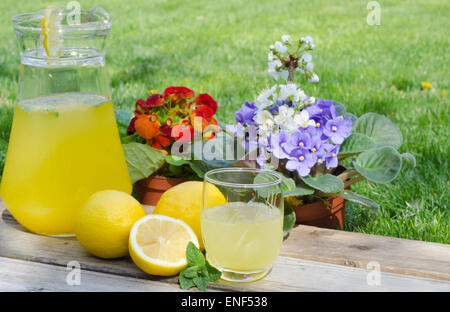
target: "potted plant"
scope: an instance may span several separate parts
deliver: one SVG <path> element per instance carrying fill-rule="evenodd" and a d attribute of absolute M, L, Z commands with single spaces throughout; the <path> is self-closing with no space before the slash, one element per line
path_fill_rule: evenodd
<path fill-rule="evenodd" d="M 116 111 L 116 117 L 118 124 L 124 152 L 135 194 L 139 201 L 144 204 L 155 205 L 164 191 L 177 184 L 194 179 L 202 179 L 205 171 L 209 169 L 210 164 L 201 163 L 201 160 L 186 159 L 173 155 L 172 151 L 176 149 L 177 153 L 183 153 L 180 149 L 186 148 L 196 138 L 200 137 L 201 140 L 211 140 L 221 131 L 214 116 L 217 110 L 217 103 L 208 93 L 202 93 L 195 95 L 194 91 L 185 87 L 172 87 L 167 88 L 161 94 L 153 90 L 147 99 L 139 99 L 135 104 L 134 115 L 126 111 Z"/>
<path fill-rule="evenodd" d="M 287 79 L 287 83 L 275 85 L 264 90 L 259 94 L 254 102 L 246 102 L 235 113 L 236 124 L 226 130 L 239 140 L 248 153 L 245 161 L 241 161 L 238 165 L 270 168 L 277 171 L 283 176 L 285 196 L 285 228 L 286 232 L 293 226 L 294 222 L 329 228 L 343 228 L 345 213 L 345 199 L 370 208 L 378 209 L 378 205 L 369 198 L 350 191 L 350 185 L 366 179 L 376 183 L 388 183 L 398 175 L 402 166 L 402 159 L 406 158 L 415 163 L 414 157 L 409 153 L 399 154 L 398 149 L 402 143 L 402 135 L 395 125 L 384 116 L 374 113 L 367 113 L 359 117 L 346 112 L 344 105 L 334 101 L 310 97 L 293 82 L 295 73 L 300 73 L 310 82 L 319 82 L 319 77 L 313 71 L 311 52 L 315 47 L 311 37 L 306 37 L 294 42 L 289 35 L 284 35 L 281 40 L 270 47 L 268 67 L 268 73 L 276 79 Z"/>

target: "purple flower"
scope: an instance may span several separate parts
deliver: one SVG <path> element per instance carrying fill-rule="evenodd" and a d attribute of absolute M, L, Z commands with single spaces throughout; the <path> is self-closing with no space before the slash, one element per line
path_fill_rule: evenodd
<path fill-rule="evenodd" d="M 314 160 L 310 154 L 306 149 L 300 148 L 296 148 L 289 153 L 290 157 L 286 164 L 286 169 L 290 171 L 296 171 L 301 176 L 307 176 L 310 172 L 311 167 L 315 164 Z"/>
<path fill-rule="evenodd" d="M 277 135 L 271 135 L 270 142 L 270 152 L 274 154 L 274 156 L 278 158 L 279 159 L 283 159 L 288 158 L 285 148 L 286 147 L 288 143 L 289 137 L 288 133 L 284 131 L 280 131 Z"/>
<path fill-rule="evenodd" d="M 310 105 L 305 108 L 308 111 L 310 118 L 317 117 L 321 116 L 323 114 L 321 108 L 316 104 L 312 104 L 314 105 Z"/>
<path fill-rule="evenodd" d="M 337 156 L 339 152 L 340 145 L 336 145 L 334 146 L 331 144 L 328 145 L 332 147 L 331 149 L 327 151 L 327 153 L 324 158 L 326 163 L 326 167 L 327 169 L 334 168 L 338 166 L 338 158 Z"/>
<path fill-rule="evenodd" d="M 317 106 L 319 109 L 321 113 L 319 114 L 328 116 L 328 118 L 334 118 L 338 116 L 336 109 L 331 100 L 319 99 L 317 102 Z"/>
<path fill-rule="evenodd" d="M 337 144 L 341 144 L 344 140 L 346 138 L 351 134 L 352 130 L 352 123 L 349 117 L 339 116 L 333 119 L 328 120 L 323 130 L 324 134 L 330 138 L 333 143 Z"/>
<path fill-rule="evenodd" d="M 285 146 L 285 149 L 288 153 L 294 149 L 296 149 L 301 148 L 306 150 L 312 147 L 313 146 L 312 137 L 312 136 L 308 129 L 311 127 L 309 127 L 305 130 L 297 130 L 292 133 L 290 138 Z"/>
<path fill-rule="evenodd" d="M 309 150 L 310 154 L 312 157 L 314 161 L 315 164 L 319 158 L 320 160 L 326 154 L 325 145 L 322 141 L 321 139 L 321 135 L 319 132 L 318 134 L 313 136 L 311 142 L 312 140 L 312 144 Z"/>
<path fill-rule="evenodd" d="M 237 112 L 236 110 L 235 116 L 236 122 L 239 124 L 249 124 L 253 123 L 253 119 L 255 115 L 258 108 L 254 102 L 245 102 L 242 107 Z"/>

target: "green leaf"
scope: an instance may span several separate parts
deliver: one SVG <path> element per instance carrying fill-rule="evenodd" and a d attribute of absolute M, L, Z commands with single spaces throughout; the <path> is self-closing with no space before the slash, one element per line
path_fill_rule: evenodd
<path fill-rule="evenodd" d="M 127 136 L 127 131 L 130 121 L 132 117 L 132 113 L 127 111 L 121 110 L 115 110 L 115 117 L 117 122 L 119 133 L 119 134 L 121 138 Z"/>
<path fill-rule="evenodd" d="M 189 266 L 196 266 L 201 267 L 205 265 L 205 259 L 201 251 L 190 241 L 187 246 L 186 251 L 186 258 Z"/>
<path fill-rule="evenodd" d="M 370 181 L 378 183 L 387 183 L 393 180 L 399 174 L 402 164 L 402 159 L 397 150 L 392 147 L 385 146 L 372 149 L 359 154 L 353 163 L 354 167 L 359 173 Z"/>
<path fill-rule="evenodd" d="M 206 277 L 199 277 L 201 276 L 194 278 L 193 281 L 195 285 L 198 289 L 203 291 L 206 290 L 208 283 L 209 279 Z"/>
<path fill-rule="evenodd" d="M 198 276 L 198 267 L 196 266 L 189 266 L 183 270 L 183 275 L 187 278 L 194 278 Z"/>
<path fill-rule="evenodd" d="M 314 193 L 314 189 L 312 189 L 306 186 L 298 185 L 293 189 L 284 193 L 284 196 L 301 196 L 310 195 Z"/>
<path fill-rule="evenodd" d="M 222 273 L 217 269 L 211 265 L 207 260 L 206 262 L 206 268 L 208 272 L 209 280 L 209 282 L 214 282 L 218 280 L 221 276 Z"/>
<path fill-rule="evenodd" d="M 296 184 L 294 180 L 291 178 L 287 177 L 279 172 L 276 173 L 281 176 L 282 182 L 281 181 L 281 186 L 284 192 L 287 192 L 295 189 L 296 188 Z"/>
<path fill-rule="evenodd" d="M 144 144 L 134 142 L 132 143 L 122 144 L 123 149 L 131 180 L 133 184 L 134 183 L 139 180 L 146 178 L 151 175 L 162 167 L 165 161 L 165 157 L 164 153 L 156 149 Z"/>
<path fill-rule="evenodd" d="M 412 154 L 408 153 L 403 153 L 399 156 L 401 156 L 403 160 L 404 159 L 411 164 L 412 167 L 416 167 L 416 160 L 414 156 Z"/>
<path fill-rule="evenodd" d="M 347 200 L 354 202 L 360 205 L 371 209 L 378 213 L 380 209 L 379 205 L 376 202 L 369 198 L 359 194 L 353 192 L 348 190 L 345 190 L 344 192 L 339 195 L 341 196 Z"/>
<path fill-rule="evenodd" d="M 346 138 L 340 148 L 339 153 L 340 155 L 347 154 L 353 154 L 363 152 L 376 146 L 376 145 L 373 140 L 366 135 L 364 134 L 354 132 L 350 136 Z"/>
<path fill-rule="evenodd" d="M 313 177 L 311 176 L 301 177 L 304 183 L 313 188 L 321 191 L 325 193 L 335 193 L 339 192 L 344 188 L 344 184 L 340 179 L 333 175 L 329 174 L 319 174 Z"/>
<path fill-rule="evenodd" d="M 283 230 L 283 235 L 285 238 L 294 226 L 296 221 L 296 219 L 295 212 L 291 206 L 288 202 L 284 201 L 284 211 Z"/>
<path fill-rule="evenodd" d="M 380 146 L 391 146 L 397 149 L 401 146 L 402 142 L 402 135 L 394 123 L 387 118 L 381 115 L 374 113 L 367 113 L 359 117 L 354 128 L 354 132 L 364 134 L 370 138 L 376 144 Z"/>
<path fill-rule="evenodd" d="M 344 105 L 342 103 L 332 100 L 332 102 L 336 109 L 336 112 L 340 115 L 345 115 L 346 113 L 346 109 Z"/>
<path fill-rule="evenodd" d="M 179 278 L 179 283 L 181 288 L 186 290 L 191 288 L 195 286 L 193 279 L 185 277 L 184 273 L 183 273 L 185 269 L 180 273 Z"/>

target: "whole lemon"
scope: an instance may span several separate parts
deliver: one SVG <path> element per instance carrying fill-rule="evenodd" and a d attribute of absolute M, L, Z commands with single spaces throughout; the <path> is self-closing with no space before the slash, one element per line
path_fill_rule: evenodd
<path fill-rule="evenodd" d="M 198 239 L 200 245 L 200 249 L 204 249 L 201 232 L 200 219 L 200 214 L 203 190 L 203 182 L 197 181 L 189 181 L 177 185 L 164 192 L 156 206 L 153 213 L 164 215 L 181 220 L 188 224 L 194 231 Z M 206 193 L 208 197 L 206 209 L 219 205 L 225 204 L 226 200 L 224 196 L 216 186 L 209 183 L 205 185 L 208 189 Z"/>
<path fill-rule="evenodd" d="M 95 193 L 89 197 L 80 210 L 75 221 L 75 230 L 76 236 L 80 244 L 89 252 L 101 258 L 116 258 L 128 255 L 128 242 L 130 230 L 135 222 L 145 216 L 146 212 L 139 202 L 127 193 L 113 190 L 103 190 Z"/>

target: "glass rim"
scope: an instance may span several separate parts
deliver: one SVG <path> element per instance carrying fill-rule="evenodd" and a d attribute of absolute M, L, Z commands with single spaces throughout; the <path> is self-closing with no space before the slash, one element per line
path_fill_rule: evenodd
<path fill-rule="evenodd" d="M 239 188 L 256 188 L 276 186 L 281 184 L 282 180 L 281 176 L 277 172 L 266 169 L 252 168 L 229 168 L 220 168 L 211 170 L 205 173 L 204 177 L 205 181 L 216 185 Z M 276 178 L 276 180 L 271 182 L 257 183 L 256 184 L 242 183 L 227 182 L 214 179 L 209 176 L 216 173 L 220 173 L 222 172 L 241 172 L 260 173 L 264 173 Z"/>
<path fill-rule="evenodd" d="M 92 31 L 99 30 L 97 31 L 107 30 L 111 29 L 112 24 L 112 20 L 110 14 L 105 10 L 103 11 L 106 21 L 102 23 L 100 22 L 89 23 L 72 25 L 60 25 L 56 28 L 63 31 Z M 26 21 L 30 18 L 42 13 L 44 16 L 45 8 L 36 12 L 22 13 L 16 15 L 11 18 L 12 25 L 15 30 L 37 32 L 41 32 L 43 29 L 40 24 L 31 26 L 25 26 L 20 23 Z M 84 13 L 85 14 L 93 12 L 98 6 L 103 9 L 100 5 L 96 5 L 90 10 L 80 9 L 80 14 Z M 65 7 L 61 5 L 56 6 L 65 9 Z"/>

